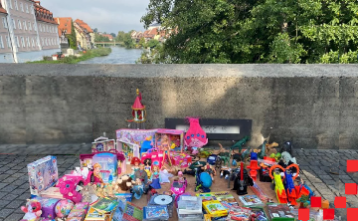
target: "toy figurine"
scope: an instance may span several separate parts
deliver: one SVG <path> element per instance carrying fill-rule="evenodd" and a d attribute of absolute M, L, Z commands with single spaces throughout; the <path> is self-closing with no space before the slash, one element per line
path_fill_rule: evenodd
<path fill-rule="evenodd" d="M 170 145 L 168 136 L 165 134 L 164 133 L 161 137 L 161 142 L 160 146 L 163 151 L 163 156 L 162 165 L 166 164 L 165 163 L 165 159 L 168 158 L 169 165 L 171 166 L 173 165 L 171 161 L 170 154 Z"/>
<path fill-rule="evenodd" d="M 137 178 L 134 187 L 133 185 L 132 193 L 133 191 L 133 195 L 136 199 L 140 199 L 144 192 L 144 189 L 145 187 L 140 178 Z"/>
<path fill-rule="evenodd" d="M 207 136 L 205 132 L 201 127 L 199 123 L 199 119 L 197 118 L 193 118 L 189 117 L 187 118 L 188 120 L 190 125 L 188 130 L 184 138 L 185 145 L 189 147 L 201 147 L 205 146 L 208 142 Z"/>
<path fill-rule="evenodd" d="M 134 175 L 135 173 L 139 168 L 139 166 L 141 162 L 139 158 L 137 157 L 133 157 L 131 162 L 132 168 L 132 174 L 130 175 L 132 179 L 134 179 Z"/>
<path fill-rule="evenodd" d="M 231 190 L 236 190 L 238 195 L 244 195 L 248 193 L 247 191 L 247 187 L 248 185 L 253 186 L 254 184 L 253 180 L 252 179 L 248 174 L 246 168 L 245 170 L 244 165 L 242 161 L 241 163 L 240 171 L 237 175 L 234 181 L 234 188 Z"/>
<path fill-rule="evenodd" d="M 224 164 L 224 166 L 231 166 L 229 165 L 230 163 L 229 164 L 230 158 L 230 152 L 226 151 L 220 143 L 217 144 L 220 146 L 220 151 L 219 155 L 222 160 Z"/>
<path fill-rule="evenodd" d="M 154 165 L 153 170 L 150 181 L 151 181 L 151 182 L 150 186 L 155 189 L 161 189 L 161 187 L 160 182 L 161 184 L 160 176 L 159 167 Z"/>
<path fill-rule="evenodd" d="M 42 214 L 42 212 L 41 207 L 42 207 L 40 202 L 36 200 L 32 200 L 28 199 L 26 205 L 26 207 L 22 206 L 21 209 L 25 214 L 22 220 L 20 221 L 35 221 L 39 220 L 39 219 Z"/>
<path fill-rule="evenodd" d="M 183 177 L 183 173 L 184 172 L 180 171 L 178 173 L 178 182 L 181 183 L 185 183 L 185 179 L 186 180 L 184 176 Z"/>
<path fill-rule="evenodd" d="M 216 175 L 216 171 L 212 169 L 210 164 L 208 164 L 204 167 L 204 171 L 208 172 L 210 175 L 212 179 L 213 182 L 214 180 L 214 176 Z"/>
<path fill-rule="evenodd" d="M 119 189 L 123 191 L 127 191 L 131 189 L 132 187 L 132 179 L 131 177 L 127 175 L 123 175 L 123 176 L 117 179 L 117 183 L 118 187 L 117 186 L 117 191 L 119 191 Z"/>
<path fill-rule="evenodd" d="M 144 169 L 146 172 L 149 179 L 151 175 L 151 168 L 152 160 L 149 158 L 148 158 L 144 160 Z"/>

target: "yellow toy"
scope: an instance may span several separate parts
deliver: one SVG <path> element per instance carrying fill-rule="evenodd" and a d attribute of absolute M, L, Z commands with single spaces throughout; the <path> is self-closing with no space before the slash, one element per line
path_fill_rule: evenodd
<path fill-rule="evenodd" d="M 208 215 L 209 213 L 211 217 L 218 217 L 227 216 L 228 214 L 228 210 L 219 202 L 221 201 L 215 200 L 211 200 L 209 201 L 203 202 L 203 207 L 207 213 Z"/>
<path fill-rule="evenodd" d="M 269 174 L 275 186 L 275 190 L 278 202 L 281 203 L 285 203 L 289 202 L 286 200 L 288 200 L 285 188 L 283 184 L 280 172 L 279 168 L 280 170 L 281 168 L 284 172 L 285 170 L 285 169 L 278 165 L 275 165 L 275 167 L 271 167 Z M 273 178 L 272 175 L 272 171 L 273 171 Z M 274 172 L 273 169 L 274 169 L 275 169 Z"/>

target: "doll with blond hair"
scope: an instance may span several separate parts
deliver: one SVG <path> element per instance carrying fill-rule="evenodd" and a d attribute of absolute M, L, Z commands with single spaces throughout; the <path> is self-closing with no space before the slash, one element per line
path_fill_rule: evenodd
<path fill-rule="evenodd" d="M 159 167 L 155 165 L 153 168 L 153 170 L 151 176 L 150 182 L 151 182 L 150 186 L 154 189 L 161 189 L 161 187 L 160 172 Z"/>
<path fill-rule="evenodd" d="M 162 165 L 166 164 L 165 163 L 165 158 L 168 158 L 169 165 L 171 166 L 173 165 L 171 161 L 170 154 L 170 150 L 171 146 L 170 144 L 169 137 L 165 134 L 164 133 L 161 137 L 161 141 L 160 146 L 163 151 L 163 156 Z"/>

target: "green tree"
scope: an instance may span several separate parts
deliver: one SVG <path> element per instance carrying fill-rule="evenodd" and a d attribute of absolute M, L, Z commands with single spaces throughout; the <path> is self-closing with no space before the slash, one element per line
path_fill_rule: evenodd
<path fill-rule="evenodd" d="M 114 39 L 116 36 L 116 34 L 114 33 L 109 34 L 113 36 Z"/>
<path fill-rule="evenodd" d="M 269 62 L 276 63 L 350 63 L 357 62 L 358 32 L 358 4 L 353 0 L 227 0 L 150 0 L 147 11 L 141 20 L 147 28 L 152 23 L 160 23 L 166 32 L 171 32 L 170 36 L 164 44 L 160 58 L 163 62 L 178 63 L 265 63 Z"/>
<path fill-rule="evenodd" d="M 138 44 L 140 47 L 144 47 L 145 45 L 145 40 L 143 36 L 139 41 Z"/>
<path fill-rule="evenodd" d="M 124 37 L 126 33 L 122 31 L 119 31 L 116 38 L 116 41 L 121 42 L 125 41 L 124 40 Z"/>
<path fill-rule="evenodd" d="M 134 48 L 135 48 L 135 43 L 133 39 L 131 37 L 130 33 L 126 33 L 124 36 L 123 41 L 125 47 L 129 49 Z"/>
<path fill-rule="evenodd" d="M 95 36 L 95 42 L 110 42 L 109 38 L 107 37 L 96 33 Z"/>
<path fill-rule="evenodd" d="M 94 33 L 98 33 L 98 29 L 96 28 L 94 28 L 93 31 Z"/>
<path fill-rule="evenodd" d="M 146 47 L 153 48 L 154 48 L 160 44 L 161 43 L 157 40 L 153 39 L 151 41 L 150 39 L 146 45 Z"/>
<path fill-rule="evenodd" d="M 77 41 L 75 29 L 73 22 L 72 20 L 71 23 L 71 34 L 68 34 L 67 37 L 69 42 L 70 48 L 74 49 L 75 51 L 77 48 Z"/>

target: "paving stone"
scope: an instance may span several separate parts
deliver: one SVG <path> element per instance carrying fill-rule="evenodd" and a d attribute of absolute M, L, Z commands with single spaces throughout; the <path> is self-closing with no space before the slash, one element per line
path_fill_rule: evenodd
<path fill-rule="evenodd" d="M 11 185 L 19 186 L 25 183 L 27 181 L 16 179 L 18 180 L 16 180 L 10 184 L 13 184 Z"/>
<path fill-rule="evenodd" d="M 15 181 L 17 179 L 10 177 L 9 177 L 4 180 L 2 181 L 6 183 L 11 183 Z"/>
<path fill-rule="evenodd" d="M 1 189 L 1 191 L 6 192 L 12 192 L 13 191 L 18 187 L 13 185 L 9 185 Z"/>
<path fill-rule="evenodd" d="M 11 214 L 12 214 L 14 210 L 12 209 L 4 209 L 0 210 L 0 218 L 6 218 Z M 14 219 L 13 221 L 15 221 Z"/>
<path fill-rule="evenodd" d="M 2 192 L 0 189 L 0 199 L 4 199 L 4 196 L 8 194 L 7 192 Z"/>
<path fill-rule="evenodd" d="M 4 198 L 11 201 L 16 199 L 19 195 L 14 194 L 10 193 L 6 195 L 5 194 Z"/>
<path fill-rule="evenodd" d="M 11 201 L 5 199 L 1 199 L 0 202 L 0 209 L 5 208 Z"/>
<path fill-rule="evenodd" d="M 22 213 L 23 214 L 16 213 L 12 213 L 11 215 L 7 217 L 4 221 L 10 221 L 21 220 L 23 218 L 24 214 Z"/>
<path fill-rule="evenodd" d="M 18 188 L 14 190 L 11 192 L 13 194 L 20 195 L 25 192 L 29 190 L 28 189 L 24 189 Z"/>
<path fill-rule="evenodd" d="M 11 202 L 5 207 L 7 208 L 14 209 L 18 209 L 20 206 L 25 204 L 25 201 L 21 200 L 15 200 Z"/>
<path fill-rule="evenodd" d="M 24 192 L 23 194 L 17 197 L 17 199 L 22 200 L 25 202 L 26 199 L 30 199 L 31 195 L 29 192 Z"/>

